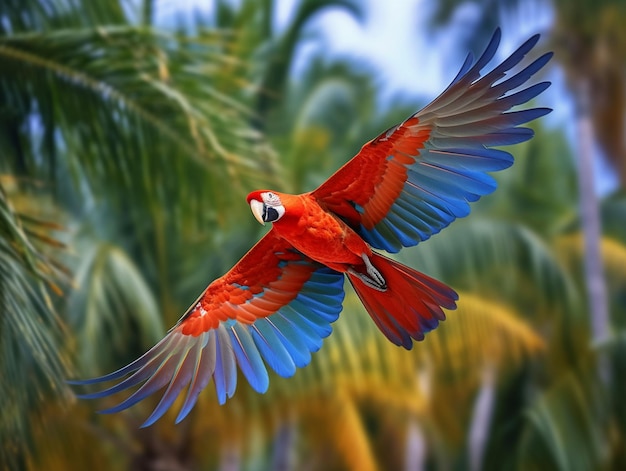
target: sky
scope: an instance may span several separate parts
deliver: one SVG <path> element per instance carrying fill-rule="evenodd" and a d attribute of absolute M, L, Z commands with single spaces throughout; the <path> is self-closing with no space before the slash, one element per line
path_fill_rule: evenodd
<path fill-rule="evenodd" d="M 363 22 L 359 22 L 342 9 L 333 9 L 322 14 L 309 26 L 311 39 L 301 50 L 295 66 L 297 71 L 313 50 L 324 50 L 331 56 L 356 58 L 373 65 L 379 72 L 376 83 L 379 90 L 379 99 L 384 102 L 401 93 L 417 96 L 426 101 L 433 99 L 446 87 L 461 66 L 467 51 L 461 50 L 462 36 L 482 13 L 470 2 L 458 9 L 449 27 L 434 31 L 427 27 L 433 0 L 363 0 L 367 14 Z M 542 2 L 530 1 L 522 2 L 522 7 L 512 15 L 502 18 L 501 25 L 503 36 L 496 60 L 502 60 L 532 34 L 548 32 L 553 20 L 553 12 Z M 576 124 L 571 118 L 574 114 L 573 105 L 566 88 L 561 70 L 557 67 L 551 67 L 546 78 L 554 84 L 541 97 L 541 105 L 551 107 L 554 111 L 543 119 L 547 127 L 563 127 L 571 144 L 576 142 Z M 156 24 L 166 26 L 174 18 L 181 19 L 195 10 L 210 15 L 215 5 L 213 0 L 156 0 Z M 614 173 L 603 164 L 603 159 L 596 159 L 596 188 L 599 194 L 607 194 L 615 188 L 617 181 Z M 297 0 L 277 0 L 276 25 L 279 29 L 290 20 Z"/>
<path fill-rule="evenodd" d="M 348 56 L 364 59 L 377 66 L 380 71 L 381 83 L 391 90 L 433 95 L 439 93 L 456 73 L 467 51 L 460 51 L 457 43 L 465 25 L 477 20 L 481 12 L 469 3 L 457 11 L 453 20 L 454 25 L 439 32 L 431 32 L 427 27 L 433 0 L 363 0 L 367 14 L 364 22 L 360 23 L 341 8 L 332 9 L 320 15 L 309 28 L 314 36 L 311 46 L 329 51 L 329 55 Z M 515 17 L 515 28 L 503 28 L 503 40 L 500 50 L 501 58 L 513 51 L 521 42 L 532 34 L 546 30 L 552 19 L 551 12 L 545 11 L 539 15 L 534 7 L 526 15 L 520 14 Z M 211 14 L 214 8 L 214 0 L 156 0 L 156 24 L 166 25 L 174 19 L 194 11 Z M 277 0 L 276 24 L 279 29 L 289 21 L 298 0 Z M 451 59 L 442 61 L 442 56 Z"/>

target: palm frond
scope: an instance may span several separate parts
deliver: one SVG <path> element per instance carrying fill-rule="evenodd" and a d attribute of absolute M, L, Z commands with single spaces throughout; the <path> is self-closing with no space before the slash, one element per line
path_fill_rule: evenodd
<path fill-rule="evenodd" d="M 35 411 L 41 409 L 43 397 L 51 395 L 55 397 L 68 393 L 63 381 L 68 371 L 67 361 L 63 352 L 62 339 L 64 332 L 45 287 L 55 282 L 54 274 L 47 270 L 47 265 L 41 262 L 47 258 L 26 231 L 24 221 L 15 211 L 1 185 L 0 187 L 0 313 L 0 377 L 0 397 L 4 398 L 0 414 L 0 453 L 1 461 L 12 466 L 20 467 L 31 443 L 31 434 L 29 416 Z"/>
<path fill-rule="evenodd" d="M 601 209 L 603 232 L 606 235 L 626 243 L 626 227 L 623 223 L 626 219 L 626 191 L 621 191 L 609 196 L 601 201 Z"/>
<path fill-rule="evenodd" d="M 109 1 L 105 0 L 94 0 L 87 2 L 79 2 L 72 0 L 43 1 L 39 0 L 7 0 L 3 5 L 3 21 L 0 25 L 0 36 L 7 36 L 24 32 L 41 31 L 52 29 L 59 29 L 74 28 L 78 26 L 90 27 L 99 24 L 116 24 L 126 22 L 133 8 L 132 2 L 128 0 Z"/>
<path fill-rule="evenodd" d="M 136 267 L 123 250 L 109 243 L 88 241 L 89 250 L 84 252 L 76 270 L 75 281 L 77 289 L 73 291 L 68 302 L 68 321 L 77 335 L 80 370 L 91 375 L 99 370 L 103 372 L 114 369 L 134 355 L 140 354 L 157 341 L 163 334 L 163 327 L 161 317 L 154 296 Z M 101 352 L 107 352 L 105 357 Z"/>
<path fill-rule="evenodd" d="M 459 221 L 442 233 L 414 249 L 405 250 L 402 259 L 430 274 L 445 281 L 456 289 L 466 290 L 487 295 L 503 302 L 515 302 L 527 309 L 521 309 L 536 316 L 553 316 L 555 310 L 571 310 L 580 303 L 580 296 L 573 278 L 560 261 L 549 244 L 523 224 L 490 217 L 481 217 L 477 215 L 471 219 Z"/>
<path fill-rule="evenodd" d="M 325 444 L 330 447 L 338 462 L 342 464 L 341 468 L 374 471 L 379 470 L 368 434 L 367 428 L 354 397 L 339 392 L 331 397 L 310 398 L 302 407 L 302 421 L 304 425 L 304 432 L 316 442 Z M 324 460 L 327 464 L 333 458 Z"/>
<path fill-rule="evenodd" d="M 548 240 L 554 236 L 576 227 L 579 218 L 578 197 L 578 177 L 576 163 L 564 134 L 558 130 L 547 129 L 539 124 L 533 124 L 533 128 L 535 135 L 533 139 L 515 146 L 513 153 L 515 157 L 515 166 L 494 176 L 500 184 L 496 195 L 482 199 L 475 204 L 474 214 L 483 214 L 488 213 L 490 217 L 525 225 L 537 234 Z"/>
<path fill-rule="evenodd" d="M 594 372 L 583 372 L 566 373 L 557 383 L 538 399 L 528 412 L 528 425 L 518 455 L 520 469 L 557 470 L 568 470 L 609 469 L 609 439 L 606 426 L 608 407 L 607 398 Z"/>
<path fill-rule="evenodd" d="M 373 137 L 367 134 L 363 136 L 363 124 L 373 117 L 376 108 L 373 97 L 372 68 L 364 64 L 358 64 L 349 68 L 344 62 L 329 61 L 321 56 L 316 56 L 311 61 L 299 80 L 291 84 L 284 102 L 267 128 L 273 143 L 280 153 L 283 166 L 290 171 L 285 178 L 293 184 L 289 191 L 302 192 L 311 190 L 317 186 L 329 175 L 345 163 L 350 156 L 355 154 L 362 142 Z"/>
<path fill-rule="evenodd" d="M 19 121 L 35 120 L 38 124 L 31 133 L 33 145 L 20 153 L 8 153 L 16 168 L 28 168 L 30 173 L 52 175 L 59 181 L 63 171 L 73 176 L 79 194 L 86 189 L 79 186 L 86 182 L 94 195 L 116 194 L 120 207 L 132 198 L 141 208 L 155 204 L 167 207 L 175 203 L 179 212 L 194 214 L 200 205 L 208 201 L 223 206 L 263 180 L 268 181 L 275 169 L 272 156 L 260 135 L 249 126 L 250 114 L 242 105 L 216 88 L 222 66 L 233 59 L 224 53 L 225 35 L 217 33 L 192 41 L 169 34 L 123 25 L 86 29 L 78 29 L 16 35 L 0 38 L 0 60 L 6 64 L 0 76 L 0 98 Z M 228 181 L 230 190 L 224 192 L 223 181 Z"/>
<path fill-rule="evenodd" d="M 600 241 L 600 251 L 605 269 L 606 286 L 611 304 L 612 321 L 616 329 L 621 330 L 625 328 L 624 316 L 626 309 L 624 302 L 624 294 L 626 290 L 626 245 L 611 237 L 603 237 Z M 585 243 L 582 234 L 576 233 L 557 238 L 555 246 L 557 251 L 563 262 L 572 272 L 582 276 Z"/>
<path fill-rule="evenodd" d="M 305 27 L 318 15 L 332 8 L 343 9 L 354 18 L 360 21 L 364 19 L 364 10 L 361 3 L 354 0 L 304 0 L 297 3 L 293 19 L 288 25 L 285 31 L 280 34 L 274 34 L 266 39 L 267 43 L 264 53 L 265 65 L 259 86 L 259 92 L 256 108 L 264 126 L 264 120 L 268 118 L 272 110 L 280 107 L 282 101 L 286 95 L 285 90 L 295 58 L 296 49 L 303 37 Z M 271 23 L 271 9 L 268 10 L 267 21 Z M 250 2 L 257 5 L 257 2 Z"/>

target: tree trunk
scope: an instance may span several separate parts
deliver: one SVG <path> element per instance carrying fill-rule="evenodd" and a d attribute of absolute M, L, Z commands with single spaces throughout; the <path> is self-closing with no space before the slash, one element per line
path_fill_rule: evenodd
<path fill-rule="evenodd" d="M 224 444 L 221 448 L 220 461 L 218 467 L 219 471 L 240 471 L 242 468 L 242 457 L 241 444 L 237 441 L 233 441 Z"/>
<path fill-rule="evenodd" d="M 272 470 L 277 471 L 288 471 L 296 469 L 295 462 L 296 457 L 295 448 L 297 437 L 297 425 L 292 413 L 288 415 L 279 426 L 275 436 L 272 461 Z"/>
<path fill-rule="evenodd" d="M 496 371 L 493 364 L 486 364 L 482 371 L 481 386 L 475 401 L 468 436 L 468 458 L 470 471 L 480 471 L 483 467 L 484 458 L 495 402 Z"/>
<path fill-rule="evenodd" d="M 579 192 L 584 240 L 584 273 L 587 291 L 589 312 L 591 321 L 592 342 L 596 345 L 606 341 L 609 336 L 609 322 L 608 304 L 602 259 L 600 250 L 601 232 L 601 225 L 598 200 L 595 189 L 593 161 L 594 157 L 593 140 L 593 131 L 590 107 L 590 82 L 583 78 L 578 83 L 576 100 L 577 104 L 577 124 L 579 172 Z M 608 381 L 608 366 L 605 360 L 600 360 L 599 371 L 602 379 Z"/>
<path fill-rule="evenodd" d="M 405 458 L 404 471 L 422 471 L 426 469 L 426 460 L 428 452 L 427 444 L 423 430 L 419 421 L 414 418 L 411 418 L 408 425 L 405 453 Z"/>

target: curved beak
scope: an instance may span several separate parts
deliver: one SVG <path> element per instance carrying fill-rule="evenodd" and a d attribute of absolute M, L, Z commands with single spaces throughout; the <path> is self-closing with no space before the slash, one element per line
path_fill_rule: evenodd
<path fill-rule="evenodd" d="M 254 199 L 250 199 L 250 204 L 251 210 L 255 218 L 260 224 L 265 225 L 265 221 L 263 219 L 264 207 L 264 203 Z"/>

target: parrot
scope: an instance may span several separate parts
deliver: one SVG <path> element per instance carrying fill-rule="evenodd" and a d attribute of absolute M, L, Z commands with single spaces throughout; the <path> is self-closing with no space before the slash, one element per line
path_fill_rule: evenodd
<path fill-rule="evenodd" d="M 513 155 L 497 147 L 525 142 L 533 137 L 533 129 L 520 126 L 549 113 L 551 108 L 541 107 L 512 110 L 543 93 L 551 84 L 547 81 L 524 85 L 551 60 L 552 52 L 547 52 L 523 67 L 521 62 L 536 45 L 540 35 L 534 35 L 488 73 L 481 72 L 495 56 L 502 36 L 499 27 L 477 61 L 470 52 L 450 85 L 428 105 L 363 145 L 359 152 L 316 189 L 308 193 L 293 195 L 271 190 L 256 190 L 246 197 L 254 218 L 262 225 L 271 224 L 271 228 L 226 274 L 213 281 L 158 343 L 133 362 L 112 373 L 92 379 L 70 381 L 73 386 L 115 382 L 106 389 L 77 396 L 86 399 L 97 399 L 135 388 L 121 403 L 99 412 L 112 413 L 122 411 L 165 388 L 157 405 L 141 427 L 152 425 L 170 409 L 178 397 L 185 394 L 175 420 L 177 424 L 191 412 L 201 392 L 212 380 L 220 405 L 235 394 L 239 370 L 253 389 L 262 394 L 269 388 L 268 367 L 281 377 L 289 377 L 310 363 L 312 354 L 320 349 L 341 312 L 346 277 L 374 323 L 389 341 L 408 350 L 445 319 L 445 310 L 454 310 L 459 296 L 452 288 L 381 253 L 394 253 L 429 239 L 457 219 L 469 215 L 469 204 L 496 190 L 496 182 L 489 172 L 503 170 L 513 164 Z"/>

